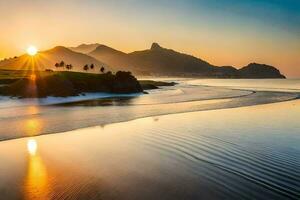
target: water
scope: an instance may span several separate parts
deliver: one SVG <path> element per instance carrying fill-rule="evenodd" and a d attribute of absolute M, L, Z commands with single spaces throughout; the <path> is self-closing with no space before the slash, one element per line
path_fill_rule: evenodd
<path fill-rule="evenodd" d="M 289 100 L 297 98 L 299 93 L 294 92 L 280 91 L 273 92 L 267 91 L 254 91 L 254 89 L 240 89 L 221 87 L 212 87 L 195 84 L 198 81 L 184 80 L 179 80 L 179 84 L 174 87 L 165 87 L 159 90 L 150 91 L 149 95 L 136 94 L 130 95 L 114 96 L 107 94 L 88 94 L 84 96 L 64 98 L 26 99 L 16 99 L 10 100 L 4 97 L 0 101 L 0 140 L 4 140 L 53 133 L 61 132 L 98 125 L 104 125 L 112 123 L 126 121 L 143 117 L 162 115 L 185 112 L 206 110 L 230 108 L 244 106 L 262 104 Z M 293 82 L 290 87 L 295 87 Z M 249 84 L 253 83 L 250 79 Z M 245 80 L 240 81 L 245 82 Z"/>
<path fill-rule="evenodd" d="M 270 91 L 279 91 L 296 92 L 300 92 L 300 79 L 199 79 L 195 80 L 192 80 L 188 82 L 191 84 L 202 85 L 219 86 L 233 88 L 237 88 L 248 89 L 252 90 L 253 89 L 257 91 L 257 90 Z"/>
<path fill-rule="evenodd" d="M 80 129 L 62 133 L 10 140 L 0 142 L 0 199 L 300 199 L 300 100 L 293 100 L 300 94 L 287 92 L 288 87 L 283 87 L 285 92 L 237 90 L 233 88 L 205 87 L 183 81 L 174 88 L 165 88 L 160 91 L 153 91 L 150 95 L 124 99 L 96 100 L 61 105 L 33 106 L 43 110 L 33 110 L 29 114 L 23 112 L 29 107 L 22 105 L 13 113 L 8 111 L 17 108 L 8 106 L 4 109 L 7 115 L 2 117 L 6 119 L 6 130 L 17 129 L 22 133 L 22 128 L 10 127 L 11 120 L 17 119 L 21 122 L 35 115 L 37 120 L 27 124 L 27 134 L 15 134 L 14 137 L 20 137 L 40 134 L 42 130 L 52 130 L 47 123 L 57 124 L 57 131 L 72 123 L 81 125 L 90 122 L 94 124 L 105 121 L 101 126 Z M 133 118 L 140 118 L 132 121 L 110 124 L 113 118 L 122 121 Z M 2 128 L 0 132 L 3 138 L 12 139 Z M 164 92 L 175 95 L 169 99 L 162 98 Z"/>

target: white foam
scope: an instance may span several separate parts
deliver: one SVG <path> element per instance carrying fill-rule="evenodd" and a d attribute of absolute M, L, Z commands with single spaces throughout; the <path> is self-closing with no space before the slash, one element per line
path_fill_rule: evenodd
<path fill-rule="evenodd" d="M 0 108 L 4 108 L 11 107 L 20 106 L 41 105 L 47 105 L 63 103 L 75 102 L 79 101 L 105 98 L 116 97 L 132 97 L 141 95 L 142 93 L 122 94 L 102 93 L 83 93 L 83 94 L 79 96 L 63 97 L 55 97 L 35 98 L 25 98 L 19 99 L 21 98 L 15 98 L 4 96 L 0 96 Z"/>

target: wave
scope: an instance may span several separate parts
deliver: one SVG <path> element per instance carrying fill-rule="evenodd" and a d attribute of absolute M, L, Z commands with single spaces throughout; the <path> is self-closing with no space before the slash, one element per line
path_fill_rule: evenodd
<path fill-rule="evenodd" d="M 232 89 L 217 87 L 195 86 L 184 84 L 178 85 L 172 89 L 166 88 L 156 91 L 151 91 L 149 95 L 144 95 L 136 94 L 129 96 L 107 96 L 110 94 L 100 94 L 77 98 L 75 103 L 72 98 L 63 101 L 64 103 L 56 104 L 57 98 L 54 103 L 51 98 L 43 103 L 51 103 L 46 105 L 38 105 L 31 104 L 27 106 L 23 104 L 17 104 L 20 106 L 9 106 L 1 108 L 0 121 L 0 140 L 14 139 L 16 138 L 46 134 L 62 132 L 88 127 L 126 121 L 145 117 L 188 112 L 223 109 L 257 105 L 292 100 L 298 98 L 299 94 L 295 93 L 279 92 L 269 92 Z M 82 98 L 92 98 L 96 99 L 82 101 Z M 98 99 L 99 95 L 101 95 L 101 99 Z M 60 103 L 63 100 L 59 99 Z"/>
<path fill-rule="evenodd" d="M 205 163 L 208 164 L 211 171 L 225 171 L 233 176 L 237 176 L 248 181 L 266 188 L 280 195 L 293 199 L 299 198 L 300 194 L 298 190 L 300 186 L 299 179 L 300 181 L 300 170 L 296 168 L 300 165 L 300 163 L 292 164 L 291 163 L 287 164 L 286 162 L 288 158 L 280 160 L 266 157 L 262 154 L 254 153 L 246 149 L 237 148 L 238 144 L 224 143 L 220 144 L 220 140 L 206 137 L 197 137 L 186 134 L 182 137 L 178 132 L 171 129 L 166 129 L 164 130 L 158 130 L 139 135 L 143 140 L 145 144 L 152 148 L 158 149 L 163 152 L 168 152 L 171 154 L 179 156 L 183 159 L 188 160 L 184 163 L 191 162 L 195 163 L 193 171 L 197 171 L 197 166 L 201 166 Z M 226 182 L 223 177 L 218 174 L 214 174 L 209 177 L 209 179 L 215 179 L 220 184 Z M 234 180 L 227 185 L 235 185 L 239 183 L 239 181 Z M 244 190 L 248 188 L 242 188 L 241 193 L 248 193 Z"/>

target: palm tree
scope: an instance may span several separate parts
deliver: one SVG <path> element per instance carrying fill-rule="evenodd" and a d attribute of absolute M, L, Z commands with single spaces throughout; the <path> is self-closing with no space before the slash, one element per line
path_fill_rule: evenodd
<path fill-rule="evenodd" d="M 102 66 L 100 70 L 103 74 L 105 70 L 106 69 Z"/>
<path fill-rule="evenodd" d="M 106 74 L 111 75 L 113 74 L 111 73 L 113 72 L 109 71 L 107 72 L 106 73 Z"/>
<path fill-rule="evenodd" d="M 83 68 L 86 72 L 89 68 L 87 64 L 83 67 Z"/>
<path fill-rule="evenodd" d="M 61 66 L 59 67 L 64 67 L 65 64 L 64 61 L 61 61 L 59 65 Z"/>
<path fill-rule="evenodd" d="M 94 64 L 91 64 L 90 67 L 92 69 L 94 69 Z"/>

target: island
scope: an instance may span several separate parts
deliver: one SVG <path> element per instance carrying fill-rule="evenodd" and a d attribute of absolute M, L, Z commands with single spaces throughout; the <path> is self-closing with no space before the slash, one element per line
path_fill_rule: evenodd
<path fill-rule="evenodd" d="M 124 94 L 135 93 L 141 93 L 145 90 L 156 89 L 160 86 L 172 86 L 176 84 L 173 82 L 169 82 L 144 80 L 138 81 L 137 78 L 132 75 L 131 72 L 119 71 L 115 73 L 109 72 L 100 74 L 76 72 L 64 71 L 60 71 L 56 72 L 52 71 L 12 71 L 6 70 L 0 72 L 1 79 L 0 77 L 0 84 L 3 84 L 0 88 L 0 95 L 22 98 L 41 98 L 50 96 L 57 97 L 77 96 L 86 93 L 91 93 L 100 92 Z"/>

